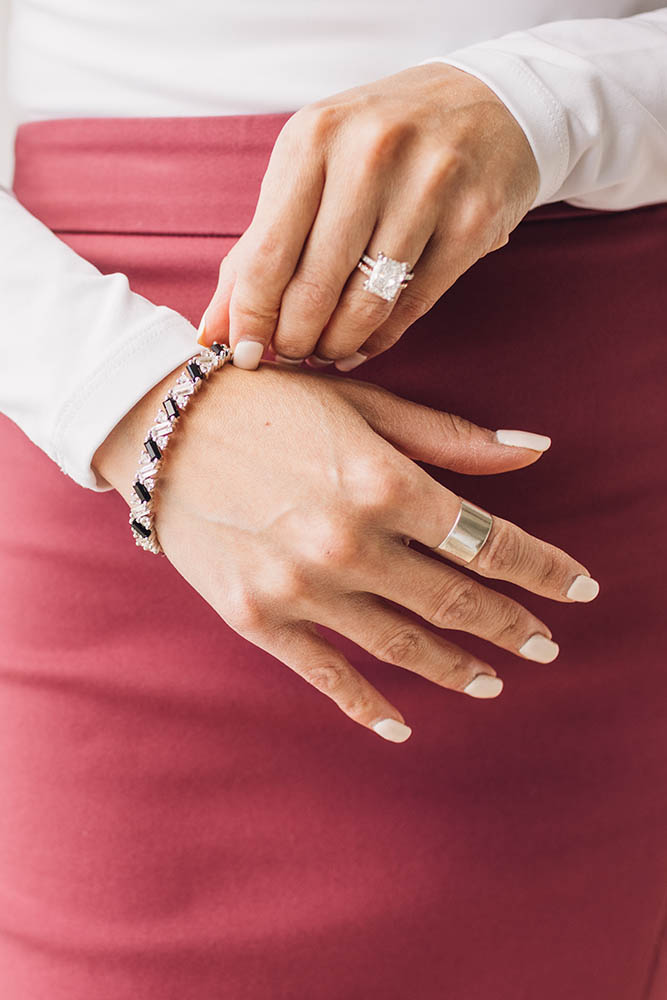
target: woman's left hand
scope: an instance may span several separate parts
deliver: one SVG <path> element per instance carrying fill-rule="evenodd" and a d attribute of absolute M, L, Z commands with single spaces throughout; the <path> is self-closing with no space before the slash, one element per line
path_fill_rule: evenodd
<path fill-rule="evenodd" d="M 285 360 L 311 359 L 311 364 L 332 362 L 344 372 L 393 345 L 413 322 L 428 311 L 461 274 L 484 255 L 507 244 L 510 233 L 532 205 L 540 183 L 537 164 L 523 130 L 501 100 L 476 77 L 443 63 L 428 63 L 304 107 L 287 120 L 274 146 L 251 224 L 221 263 L 217 289 L 206 311 L 201 342 L 228 341 L 235 349 L 235 363 L 254 368 L 267 345 Z M 378 252 L 410 265 L 416 275 L 392 302 L 364 289 L 365 276 L 356 266 L 364 252 L 376 260 Z"/>

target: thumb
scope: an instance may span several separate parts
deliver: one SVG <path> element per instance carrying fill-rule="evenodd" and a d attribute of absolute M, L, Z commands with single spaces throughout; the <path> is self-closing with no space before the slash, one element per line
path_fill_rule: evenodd
<path fill-rule="evenodd" d="M 340 380 L 342 391 L 375 431 L 410 458 L 461 473 L 478 475 L 493 474 L 522 468 L 535 462 L 551 444 L 551 439 L 547 436 L 519 430 L 490 430 L 479 426 L 461 417 L 401 398 L 380 387 L 351 380 Z"/>

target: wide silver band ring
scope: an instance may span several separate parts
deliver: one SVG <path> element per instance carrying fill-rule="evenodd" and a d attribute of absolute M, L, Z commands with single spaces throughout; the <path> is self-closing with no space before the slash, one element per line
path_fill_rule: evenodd
<path fill-rule="evenodd" d="M 367 277 L 363 285 L 364 289 L 388 301 L 393 301 L 400 292 L 414 276 L 407 262 L 400 262 L 378 251 L 377 260 L 375 260 L 367 254 L 362 255 L 357 266 Z"/>
<path fill-rule="evenodd" d="M 493 525 L 493 517 L 481 508 L 465 500 L 461 500 L 461 505 L 454 524 L 447 535 L 436 549 L 457 557 L 468 563 L 478 555 L 488 538 Z"/>

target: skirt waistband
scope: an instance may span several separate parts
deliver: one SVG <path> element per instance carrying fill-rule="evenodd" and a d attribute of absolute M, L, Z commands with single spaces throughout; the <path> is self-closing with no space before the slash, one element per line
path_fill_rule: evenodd
<path fill-rule="evenodd" d="M 13 191 L 20 202 L 52 230 L 63 233 L 89 232 L 155 235 L 240 236 L 251 222 L 264 173 L 277 136 L 292 112 L 227 116 L 175 117 L 80 117 L 22 123 L 16 131 Z M 608 214 L 557 202 L 529 211 L 524 221 Z"/>

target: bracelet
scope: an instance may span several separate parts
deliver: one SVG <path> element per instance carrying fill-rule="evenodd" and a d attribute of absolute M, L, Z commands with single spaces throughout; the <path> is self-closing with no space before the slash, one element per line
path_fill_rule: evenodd
<path fill-rule="evenodd" d="M 169 392 L 162 401 L 160 409 L 144 443 L 133 487 L 135 495 L 130 506 L 129 522 L 137 545 L 153 554 L 164 554 L 157 536 L 153 505 L 156 480 L 172 431 L 192 398 L 211 373 L 223 367 L 232 357 L 231 347 L 215 342 L 208 348 L 204 348 L 188 361 Z"/>

